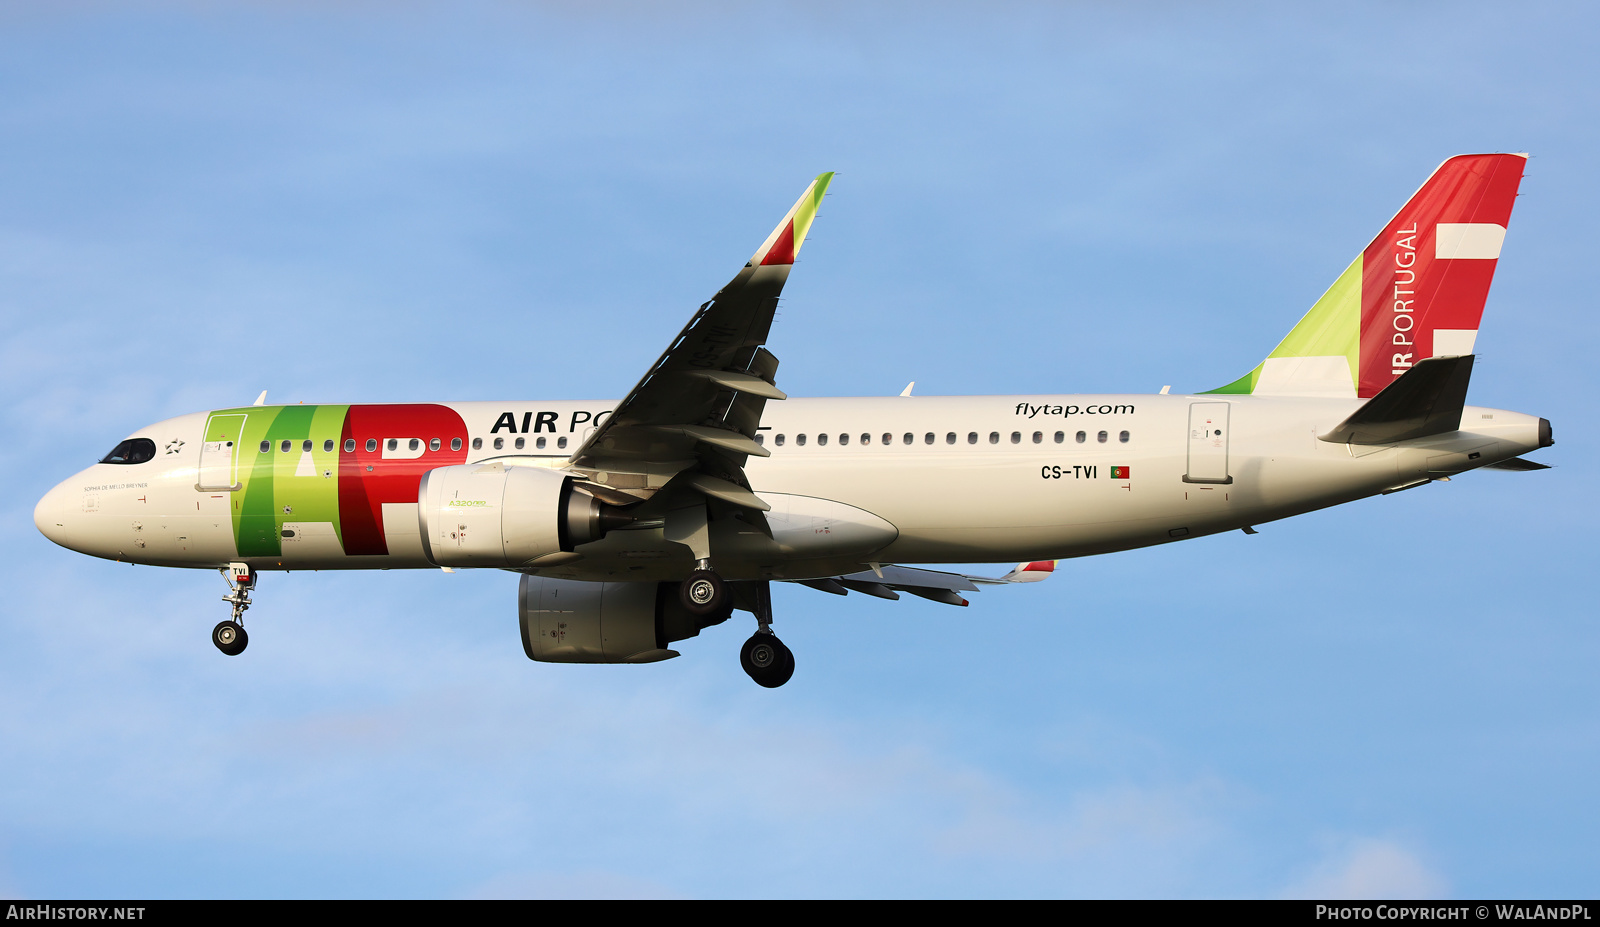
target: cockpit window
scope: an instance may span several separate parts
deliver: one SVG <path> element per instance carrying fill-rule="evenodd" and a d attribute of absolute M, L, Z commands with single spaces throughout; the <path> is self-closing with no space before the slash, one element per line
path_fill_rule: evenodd
<path fill-rule="evenodd" d="M 119 443 L 100 463 L 111 464 L 137 464 L 146 462 L 154 458 L 156 451 L 155 443 L 151 439 L 143 438 L 132 438 Z"/>

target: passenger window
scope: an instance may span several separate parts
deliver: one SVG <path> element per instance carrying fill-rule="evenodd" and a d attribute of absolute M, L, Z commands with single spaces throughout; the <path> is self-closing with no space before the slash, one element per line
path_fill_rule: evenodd
<path fill-rule="evenodd" d="M 493 450 L 502 450 L 504 447 L 504 437 L 495 437 L 493 440 Z"/>
<path fill-rule="evenodd" d="M 967 439 L 968 445 L 974 445 L 978 443 L 979 435 L 975 432 L 969 432 Z"/>
<path fill-rule="evenodd" d="M 1078 431 L 1075 436 L 1075 442 L 1081 444 L 1086 442 L 1086 432 L 1082 431 Z"/>
<path fill-rule="evenodd" d="M 567 448 L 568 440 L 566 436 L 563 436 L 557 439 L 557 447 L 563 449 Z"/>
<path fill-rule="evenodd" d="M 302 444 L 302 452 L 310 452 L 312 448 L 312 441 L 309 439 L 305 439 Z"/>
<path fill-rule="evenodd" d="M 460 451 L 462 446 L 462 439 L 458 438 L 452 438 L 451 445 L 451 451 Z"/>
<path fill-rule="evenodd" d="M 271 442 L 268 440 L 263 440 L 260 444 L 260 453 L 269 453 L 271 449 Z"/>
<path fill-rule="evenodd" d="M 1054 432 L 1054 443 L 1060 444 L 1064 442 L 1065 437 L 1065 433 L 1061 431 Z"/>
<path fill-rule="evenodd" d="M 521 450 L 525 448 L 525 437 L 517 437 L 514 442 L 514 448 L 517 450 Z"/>
<path fill-rule="evenodd" d="M 408 451 L 416 451 L 420 449 L 421 444 L 420 439 L 413 438 L 408 440 Z"/>
<path fill-rule="evenodd" d="M 926 445 L 933 445 L 935 441 L 935 434 L 930 432 L 925 434 L 924 440 Z"/>
<path fill-rule="evenodd" d="M 892 444 L 893 435 L 889 433 L 884 433 L 882 436 L 882 444 L 888 446 Z M 909 443 L 908 439 L 907 443 Z"/>
<path fill-rule="evenodd" d="M 1032 438 L 1033 443 L 1039 444 L 1043 442 L 1043 432 L 1034 432 Z"/>
<path fill-rule="evenodd" d="M 1106 443 L 1108 438 L 1108 433 L 1105 431 L 1099 431 L 1097 437 L 1097 441 L 1100 443 Z"/>
<path fill-rule="evenodd" d="M 328 453 L 334 451 L 335 443 L 333 439 L 326 439 L 323 444 L 323 449 L 325 453 Z"/>
<path fill-rule="evenodd" d="M 951 432 L 946 434 L 946 441 L 947 445 L 954 445 L 957 440 L 957 433 Z"/>
<path fill-rule="evenodd" d="M 807 442 L 807 436 L 803 433 L 796 436 L 796 442 L 798 446 L 805 446 Z"/>
<path fill-rule="evenodd" d="M 850 438 L 849 434 L 841 434 L 839 437 L 839 443 L 841 446 L 848 445 Z"/>
<path fill-rule="evenodd" d="M 438 451 L 441 447 L 441 441 L 437 437 L 429 440 L 429 451 Z"/>
<path fill-rule="evenodd" d="M 368 453 L 376 452 L 378 443 L 376 439 L 369 438 L 366 443 L 365 448 Z"/>
<path fill-rule="evenodd" d="M 292 441 L 287 439 L 286 439 L 281 442 L 280 449 L 282 453 L 288 453 L 292 447 Z"/>
<path fill-rule="evenodd" d="M 860 443 L 863 445 L 870 445 L 871 441 L 871 434 L 863 433 L 860 437 Z"/>
<path fill-rule="evenodd" d="M 134 438 L 121 442 L 99 462 L 101 463 L 126 465 L 142 463 L 153 459 L 156 455 L 156 447 L 153 440 L 145 438 Z M 265 451 L 270 449 L 270 442 L 263 442 Z"/>
<path fill-rule="evenodd" d="M 780 433 L 776 436 L 775 441 L 776 446 L 782 447 L 785 443 L 785 435 Z"/>
<path fill-rule="evenodd" d="M 471 446 L 473 451 L 478 451 L 482 449 L 483 441 L 481 437 L 475 437 L 472 441 Z"/>
<path fill-rule="evenodd" d="M 758 431 L 754 438 L 755 442 L 760 446 L 764 446 L 764 442 L 765 436 Z"/>
<path fill-rule="evenodd" d="M 999 441 L 999 432 L 991 432 L 988 439 L 990 444 L 997 444 Z"/>
<path fill-rule="evenodd" d="M 344 442 L 344 451 L 347 453 L 354 453 L 356 445 L 355 440 L 356 439 L 350 438 Z"/>
<path fill-rule="evenodd" d="M 1119 437 L 1119 443 L 1128 443 L 1130 438 L 1130 433 L 1125 430 L 1120 432 Z"/>
<path fill-rule="evenodd" d="M 398 439 L 388 439 L 386 447 L 388 451 L 392 452 L 398 449 Z"/>
<path fill-rule="evenodd" d="M 912 445 L 914 442 L 914 437 L 912 433 L 905 433 L 903 437 L 903 443 L 906 445 Z"/>
<path fill-rule="evenodd" d="M 817 436 L 817 444 L 820 446 L 825 446 L 828 442 L 828 436 L 825 432 Z"/>
<path fill-rule="evenodd" d="M 1013 432 L 1011 435 L 1011 443 L 1015 444 L 1019 444 L 1021 441 L 1021 432 Z"/>

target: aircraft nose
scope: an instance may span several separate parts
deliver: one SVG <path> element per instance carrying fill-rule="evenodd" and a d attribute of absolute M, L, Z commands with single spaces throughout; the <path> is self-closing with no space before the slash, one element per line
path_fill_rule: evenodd
<path fill-rule="evenodd" d="M 35 524 L 39 531 L 52 541 L 62 546 L 71 549 L 69 541 L 71 518 L 73 514 L 73 504 L 81 493 L 74 493 L 68 482 L 58 484 L 43 496 L 36 505 L 34 513 Z"/>

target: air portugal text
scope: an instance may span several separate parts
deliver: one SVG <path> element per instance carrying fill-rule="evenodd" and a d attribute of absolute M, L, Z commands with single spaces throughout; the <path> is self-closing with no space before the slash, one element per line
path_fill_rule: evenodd
<path fill-rule="evenodd" d="M 1415 221 L 1410 228 L 1395 230 L 1392 320 L 1393 330 L 1392 343 L 1397 348 L 1391 359 L 1391 375 L 1398 376 L 1413 365 L 1414 350 L 1401 352 L 1402 347 L 1414 347 L 1413 330 L 1415 326 L 1413 307 L 1416 301 L 1415 289 L 1404 289 L 1415 285 L 1417 275 L 1415 269 L 1417 254 L 1415 245 L 1418 229 Z"/>
<path fill-rule="evenodd" d="M 490 431 L 491 435 L 504 431 L 511 434 L 535 434 L 544 432 L 557 433 L 560 414 L 554 411 L 523 412 L 519 420 L 515 413 L 507 411 L 500 414 Z M 608 410 L 597 413 L 584 410 L 572 411 L 566 430 L 567 433 L 575 433 L 581 425 L 598 427 L 614 410 Z"/>

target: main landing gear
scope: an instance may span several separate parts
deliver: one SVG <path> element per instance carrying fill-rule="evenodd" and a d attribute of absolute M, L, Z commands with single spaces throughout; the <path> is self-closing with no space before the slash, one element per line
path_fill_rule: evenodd
<path fill-rule="evenodd" d="M 694 616 L 714 619 L 703 626 L 719 623 L 730 615 L 738 598 L 738 607 L 755 613 L 759 630 L 740 647 L 740 662 L 743 669 L 757 684 L 767 688 L 776 688 L 791 680 L 795 667 L 794 655 L 771 630 L 772 614 L 769 581 L 739 582 L 736 590 L 711 569 L 708 558 L 696 561 L 696 568 L 679 586 L 681 605 Z"/>
<path fill-rule="evenodd" d="M 755 584 L 755 613 L 758 623 L 758 631 L 741 646 L 740 659 L 742 668 L 757 684 L 767 688 L 777 688 L 789 681 L 795 670 L 794 655 L 771 630 L 772 616 L 769 582 L 763 581 Z"/>
<path fill-rule="evenodd" d="M 233 563 L 221 570 L 230 587 L 230 594 L 223 597 L 223 601 L 230 603 L 232 607 L 232 618 L 216 625 L 212 632 L 212 643 L 223 653 L 230 656 L 236 656 L 244 651 L 248 643 L 248 635 L 242 625 L 242 615 L 251 605 L 249 596 L 256 583 L 257 573 L 244 563 Z"/>
<path fill-rule="evenodd" d="M 740 659 L 743 669 L 757 684 L 767 688 L 776 688 L 786 683 L 793 675 L 795 664 L 793 653 L 769 630 L 760 630 L 745 642 L 740 651 Z"/>
<path fill-rule="evenodd" d="M 709 561 L 702 560 L 697 563 L 697 569 L 690 573 L 680 587 L 680 597 L 683 605 L 691 614 L 700 617 L 731 613 L 732 601 L 726 582 L 716 573 L 709 568 Z"/>

